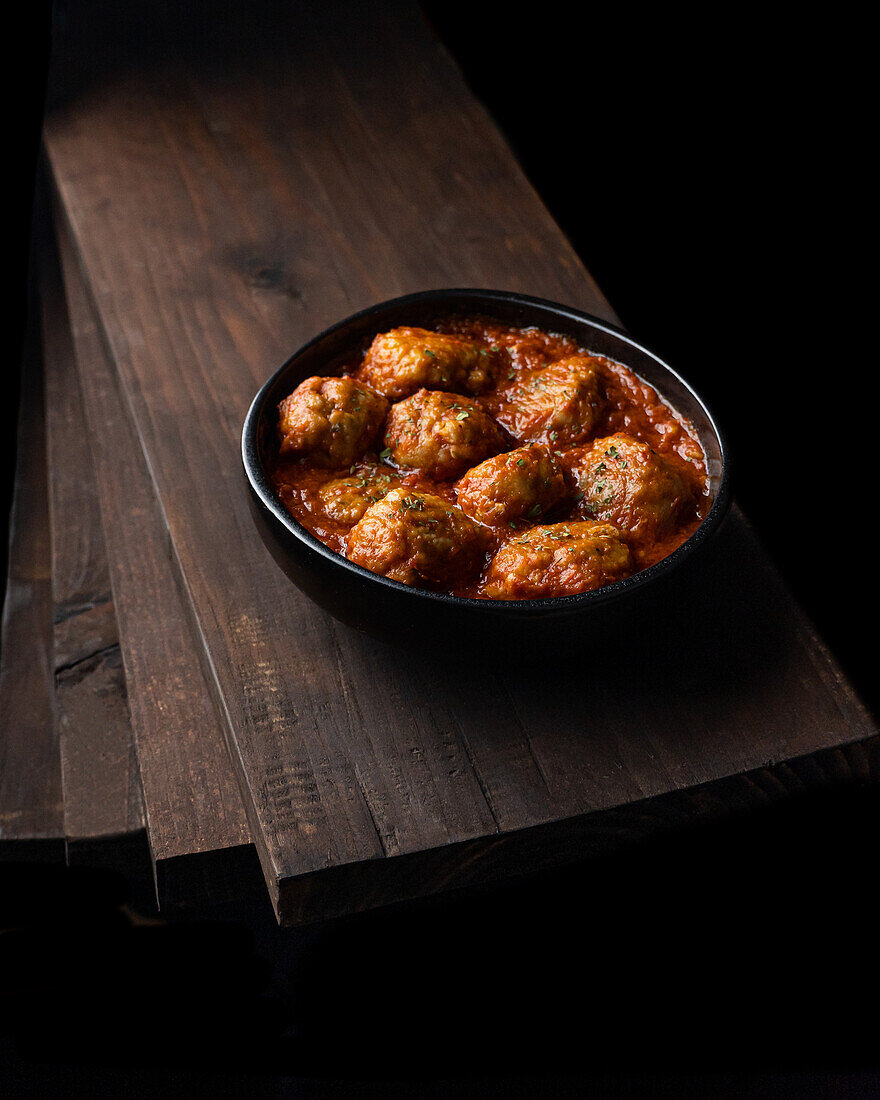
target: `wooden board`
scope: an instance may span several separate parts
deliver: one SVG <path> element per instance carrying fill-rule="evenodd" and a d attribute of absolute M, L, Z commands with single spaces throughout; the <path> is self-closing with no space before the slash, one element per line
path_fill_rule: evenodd
<path fill-rule="evenodd" d="M 53 680 L 51 558 L 47 491 L 42 369 L 39 354 L 39 329 L 31 324 L 24 356 L 17 434 L 17 462 L 9 528 L 9 546 L 0 653 L 0 860 L 39 859 L 64 860 L 64 827 L 60 757 L 53 710 L 54 687 Z"/>
<path fill-rule="evenodd" d="M 58 192 L 167 522 L 171 545 L 225 708 L 226 732 L 273 903 L 282 922 L 296 923 L 525 869 L 577 854 L 597 811 L 636 806 L 874 735 L 877 730 L 796 608 L 738 511 L 654 647 L 586 666 L 563 661 L 541 676 L 446 664 L 383 647 L 332 622 L 281 578 L 253 531 L 239 467 L 239 427 L 255 388 L 290 352 L 333 320 L 394 294 L 441 285 L 482 285 L 548 296 L 613 320 L 609 306 L 530 188 L 498 134 L 414 9 L 400 2 L 372 11 L 367 24 L 358 5 L 259 7 L 260 17 L 225 14 L 195 36 L 169 34 L 156 54 L 149 50 L 59 98 L 47 121 L 46 143 Z"/>
<path fill-rule="evenodd" d="M 107 560 L 97 491 L 74 361 L 74 352 L 57 267 L 48 256 L 40 266 L 49 508 L 51 533 L 55 696 L 55 716 L 61 759 L 65 835 L 69 862 L 115 866 L 129 872 L 146 842 L 143 805 Z"/>
<path fill-rule="evenodd" d="M 213 702 L 201 668 L 200 649 L 190 626 L 167 553 L 167 531 L 140 450 L 90 312 L 85 290 L 69 257 L 63 291 L 57 269 L 57 296 L 51 304 L 64 315 L 69 343 L 65 348 L 65 388 L 76 392 L 66 409 L 76 408 L 88 430 L 94 462 L 96 501 L 101 513 L 108 556 L 104 561 L 112 585 L 138 766 L 160 907 L 187 906 L 239 895 L 247 887 L 237 878 L 250 863 L 249 835 L 236 782 L 221 735 Z M 120 774 L 106 777 L 114 799 L 122 798 L 126 778 Z M 90 692 L 80 701 L 83 709 L 102 704 Z"/>

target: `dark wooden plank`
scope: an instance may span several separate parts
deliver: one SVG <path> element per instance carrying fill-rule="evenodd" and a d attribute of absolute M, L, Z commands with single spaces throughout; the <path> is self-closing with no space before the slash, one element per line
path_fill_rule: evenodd
<path fill-rule="evenodd" d="M 498 862 L 507 874 L 541 859 L 572 858 L 594 813 L 637 804 L 875 735 L 876 728 L 795 607 L 736 510 L 716 551 L 691 578 L 690 599 L 624 667 L 610 659 L 587 668 L 562 662 L 539 677 L 430 661 L 370 642 L 332 622 L 282 580 L 253 533 L 239 473 L 238 428 L 256 385 L 294 348 L 334 319 L 381 298 L 434 285 L 487 285 L 555 298 L 613 319 L 610 308 L 534 194 L 490 121 L 409 4 L 384 5 L 365 21 L 359 5 L 285 7 L 277 17 L 219 18 L 198 39 L 202 53 L 181 33 L 173 48 L 131 60 L 53 109 L 45 133 L 55 180 L 167 519 L 173 550 L 226 707 L 228 736 L 273 902 L 282 920 L 292 923 L 460 884 Z"/>
<path fill-rule="evenodd" d="M 31 324 L 22 369 L 21 402 L 17 427 L 17 463 L 9 529 L 9 546 L 0 656 L 0 860 L 35 859 L 64 860 L 64 828 L 60 758 L 53 709 L 51 557 L 47 492 L 42 370 L 39 355 L 39 330 Z"/>
<path fill-rule="evenodd" d="M 446 889 L 460 890 L 520 878 L 570 864 L 606 856 L 618 856 L 662 838 L 687 835 L 688 830 L 745 820 L 771 808 L 815 796 L 848 797 L 880 782 L 880 737 L 874 735 L 864 741 L 828 749 L 707 783 L 533 827 L 518 833 L 501 834 L 490 843 L 483 840 L 467 841 L 446 850 L 413 853 L 394 860 L 342 866 L 296 879 L 282 894 L 282 919 L 294 925 L 328 914 L 374 908 Z M 338 910 L 327 900 L 330 893 L 357 898 L 357 903 Z"/>
<path fill-rule="evenodd" d="M 108 567 L 98 497 L 74 359 L 74 353 L 57 262 L 47 247 L 40 267 L 49 507 L 51 527 L 55 711 L 61 757 L 65 831 L 68 859 L 73 864 L 109 864 L 125 871 L 134 871 L 132 857 L 146 842 L 144 812 Z"/>
<path fill-rule="evenodd" d="M 249 834 L 237 785 L 221 735 L 212 698 L 202 670 L 200 648 L 188 620 L 168 556 L 167 530 L 139 447 L 92 316 L 84 287 L 62 241 L 61 252 L 66 258 L 62 299 L 54 303 L 64 314 L 71 337 L 66 385 L 76 385 L 84 425 L 88 426 L 97 496 L 107 552 L 106 567 L 111 581 L 135 748 L 160 906 L 164 908 L 218 901 L 246 890 L 236 874 L 248 865 Z M 93 674 L 117 677 L 123 673 L 115 659 L 98 653 Z M 69 705 L 94 710 L 95 701 L 75 693 L 74 685 L 67 685 Z M 75 664 L 70 677 L 75 680 L 83 666 Z"/>

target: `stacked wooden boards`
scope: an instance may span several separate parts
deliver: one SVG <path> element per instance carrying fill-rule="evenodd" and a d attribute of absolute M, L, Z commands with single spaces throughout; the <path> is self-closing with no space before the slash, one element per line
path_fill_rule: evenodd
<path fill-rule="evenodd" d="M 182 26 L 156 7 L 137 30 L 74 25 L 61 45 L 45 136 L 75 360 L 89 434 L 148 834 L 159 880 L 181 895 L 218 853 L 256 851 L 280 922 L 295 924 L 573 859 L 612 839 L 788 793 L 806 783 L 865 776 L 877 768 L 876 728 L 788 595 L 737 511 L 712 557 L 691 577 L 690 600 L 670 610 L 660 646 L 636 648 L 626 659 L 559 660 L 538 674 L 399 652 L 341 627 L 294 590 L 271 562 L 252 525 L 238 458 L 240 426 L 252 394 L 282 360 L 329 323 L 384 298 L 434 286 L 489 286 L 559 300 L 612 320 L 611 309 L 529 186 L 504 143 L 413 5 L 340 5 L 222 5 L 208 21 Z"/>
<path fill-rule="evenodd" d="M 4 723 L 3 814 L 0 841 L 4 854 L 57 858 L 66 849 L 71 861 L 99 862 L 103 844 L 112 863 L 130 840 L 135 848 L 143 831 L 143 810 L 132 745 L 116 620 L 87 438 L 78 422 L 79 399 L 63 325 L 51 323 L 52 302 L 46 299 L 46 326 L 38 316 L 29 334 L 22 379 L 18 440 L 18 463 L 10 536 L 9 571 L 4 612 L 2 691 Z"/>
<path fill-rule="evenodd" d="M 37 341 L 28 338 L 24 355 L 17 434 L 16 473 L 9 525 L 9 546 L 0 656 L 0 832 L 0 851 L 8 858 L 56 858 L 63 853 L 64 824 L 60 757 L 54 719 L 51 544 L 48 506 L 45 420 L 43 410 L 43 384 Z"/>
<path fill-rule="evenodd" d="M 190 627 L 174 608 L 182 609 L 163 545 L 154 547 L 155 569 L 126 572 L 133 555 L 145 561 L 150 538 L 161 536 L 161 521 L 152 523 L 146 537 L 138 518 L 153 517 L 157 506 L 139 451 L 122 451 L 121 463 L 108 451 L 124 421 L 112 384 L 101 390 L 103 352 L 75 281 L 62 288 L 59 258 L 50 239 L 40 240 L 38 306 L 34 311 L 23 378 L 15 504 L 12 516 L 3 657 L 4 789 L 0 857 L 55 859 L 65 854 L 70 863 L 116 870 L 131 879 L 133 898 L 149 906 L 154 886 L 164 907 L 203 903 L 238 895 L 243 887 L 227 881 L 236 866 L 247 866 L 250 849 L 247 827 Z M 126 495 L 125 525 L 107 512 L 116 492 Z M 182 741 L 196 736 L 204 749 L 181 756 Z M 161 606 L 161 638 L 156 633 L 155 613 Z"/>

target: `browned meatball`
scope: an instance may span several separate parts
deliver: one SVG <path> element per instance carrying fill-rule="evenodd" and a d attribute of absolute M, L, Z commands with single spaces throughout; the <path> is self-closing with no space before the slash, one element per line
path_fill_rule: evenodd
<path fill-rule="evenodd" d="M 564 469 L 559 459 L 549 447 L 539 444 L 532 444 L 488 459 L 466 473 L 457 486 L 458 504 L 465 513 L 480 522 L 489 525 L 507 524 L 513 526 L 524 520 L 535 520 L 556 506 L 570 494 Z"/>
<path fill-rule="evenodd" d="M 376 336 L 366 354 L 359 375 L 367 383 L 393 401 L 399 400 L 422 388 L 478 394 L 492 386 L 502 365 L 507 365 L 506 353 L 500 348 L 486 348 L 456 336 L 435 333 L 421 328 L 401 327 Z"/>
<path fill-rule="evenodd" d="M 488 413 L 470 399 L 451 393 L 421 389 L 410 397 L 392 406 L 387 422 L 384 441 L 395 464 L 403 468 L 420 470 L 425 476 L 438 480 L 454 479 L 487 457 L 503 450 L 507 444 L 503 431 Z"/>
<path fill-rule="evenodd" d="M 601 520 L 615 525 L 637 554 L 672 533 L 679 521 L 692 511 L 694 503 L 690 487 L 669 462 L 647 444 L 622 432 L 595 441 L 589 446 L 575 449 L 565 454 L 564 461 L 571 471 L 575 483 L 576 515 Z"/>
<path fill-rule="evenodd" d="M 317 494 L 317 506 L 323 514 L 341 525 L 352 526 L 358 521 L 370 505 L 380 500 L 393 488 L 400 484 L 400 480 L 388 466 L 371 463 L 363 463 L 356 467 L 345 477 L 332 478 L 321 486 Z"/>
<path fill-rule="evenodd" d="M 590 591 L 626 577 L 633 572 L 634 564 L 628 547 L 620 539 L 618 530 L 609 524 L 590 522 L 572 522 L 532 528 L 512 538 L 499 549 L 490 563 L 485 581 L 485 594 L 495 599 L 529 599 L 564 596 Z"/>
<path fill-rule="evenodd" d="M 576 355 L 559 360 L 540 370 L 534 372 L 506 393 L 504 410 L 498 416 L 512 434 L 520 440 L 547 443 L 559 448 L 587 442 L 595 433 L 604 403 L 602 376 L 599 361 L 587 355 Z"/>
<path fill-rule="evenodd" d="M 347 466 L 358 460 L 377 438 L 389 408 L 388 401 L 369 387 L 348 377 L 312 377 L 303 381 L 279 406 L 280 455 L 294 457 L 307 455 L 315 465 L 328 468 Z"/>
<path fill-rule="evenodd" d="M 349 534 L 346 554 L 351 561 L 379 574 L 415 587 L 454 587 L 470 580 L 480 571 L 484 557 L 483 531 L 458 509 L 438 496 L 401 487 L 392 490 L 380 501 L 371 505 Z"/>

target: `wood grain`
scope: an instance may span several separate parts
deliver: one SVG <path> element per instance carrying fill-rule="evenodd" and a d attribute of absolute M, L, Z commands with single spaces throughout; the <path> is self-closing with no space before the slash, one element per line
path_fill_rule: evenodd
<path fill-rule="evenodd" d="M 40 266 L 49 506 L 51 524 L 55 713 L 61 757 L 65 832 L 69 862 L 89 862 L 114 850 L 113 839 L 117 838 L 121 869 L 130 867 L 129 848 L 145 838 L 143 804 L 131 725 L 97 491 L 74 358 L 74 352 L 57 262 L 47 246 Z"/>
<path fill-rule="evenodd" d="M 90 311 L 86 292 L 63 239 L 59 246 L 64 263 L 64 293 L 74 356 L 70 366 L 80 383 L 77 392 L 90 439 L 110 577 L 118 621 L 130 713 L 160 907 L 190 905 L 244 891 L 244 884 L 235 881 L 235 867 L 247 863 L 248 831 L 236 782 L 220 733 L 213 701 L 202 671 L 200 649 L 189 622 L 168 556 L 167 531 L 141 452 Z M 100 705 L 97 699 L 76 697 L 85 710 Z M 122 776 L 113 777 L 114 797 L 121 797 Z M 109 676 L 115 669 L 105 656 L 103 663 Z M 187 874 L 188 863 L 199 862 L 199 868 Z"/>
<path fill-rule="evenodd" d="M 51 553 L 47 491 L 42 369 L 39 354 L 39 328 L 30 324 L 22 367 L 21 400 L 17 428 L 17 460 L 9 529 L 9 547 L 0 654 L 0 860 L 35 859 L 64 860 L 64 827 L 60 758 L 53 708 Z"/>
<path fill-rule="evenodd" d="M 561 659 L 538 676 L 502 667 L 444 663 L 379 645 L 336 624 L 290 587 L 271 563 L 252 528 L 239 467 L 238 434 L 253 391 L 289 353 L 329 323 L 381 298 L 438 285 L 491 286 L 556 299 L 613 320 L 611 309 L 533 192 L 495 128 L 410 4 L 394 3 L 369 12 L 357 4 L 230 8 L 192 39 L 183 33 L 60 96 L 47 121 L 46 143 L 60 200 L 165 515 L 173 553 L 224 704 L 227 737 L 272 899 L 282 923 L 296 923 L 458 885 L 499 866 L 504 874 L 583 851 L 583 836 L 596 812 L 631 806 L 872 736 L 877 729 L 793 604 L 744 519 L 735 511 L 715 551 L 689 578 L 676 603 L 624 656 Z"/>

